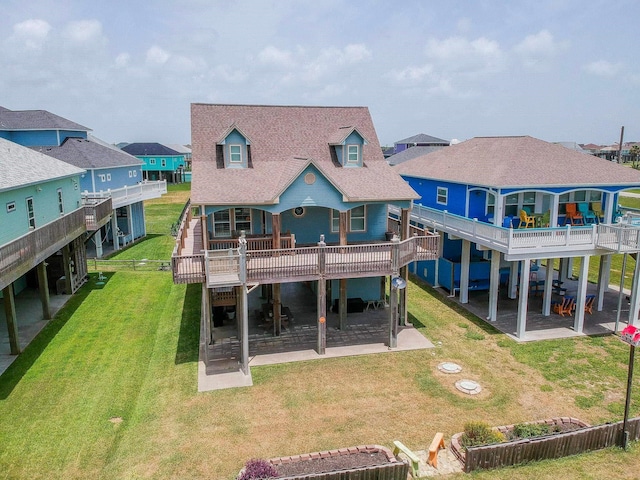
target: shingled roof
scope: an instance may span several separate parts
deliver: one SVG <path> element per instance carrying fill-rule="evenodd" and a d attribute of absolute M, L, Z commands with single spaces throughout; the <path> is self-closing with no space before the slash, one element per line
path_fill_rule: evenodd
<path fill-rule="evenodd" d="M 182 155 L 180 153 L 159 143 L 132 143 L 122 147 L 122 150 L 132 155 L 145 156 L 160 156 L 164 155 L 167 156 Z"/>
<path fill-rule="evenodd" d="M 88 140 L 80 138 L 67 138 L 60 147 L 32 147 L 34 150 L 66 162 L 81 168 L 90 169 L 98 169 L 114 167 L 137 166 L 141 165 L 143 162 L 137 158 L 114 147 L 110 147 Z"/>
<path fill-rule="evenodd" d="M 450 143 L 449 141 L 421 133 L 404 139 L 393 143 L 398 144 L 428 144 L 445 145 L 449 145 Z"/>
<path fill-rule="evenodd" d="M 410 160 L 414 158 L 421 157 L 429 153 L 431 153 L 446 147 L 442 146 L 412 146 L 396 154 L 387 157 L 387 161 L 392 167 L 399 164 Z"/>
<path fill-rule="evenodd" d="M 0 191 L 31 185 L 59 178 L 83 174 L 84 170 L 59 160 L 50 158 L 40 153 L 10 141 L 0 138 L 0 170 L 2 174 L 0 178 Z"/>
<path fill-rule="evenodd" d="M 88 133 L 91 129 L 44 110 L 33 110 L 13 111 L 2 107 L 0 110 L 0 130 L 46 130 L 48 129 L 59 130 L 83 131 Z"/>
<path fill-rule="evenodd" d="M 597 157 L 570 150 L 560 145 L 550 143 L 528 136 L 517 137 L 477 137 L 429 154 L 427 159 L 421 156 L 398 165 L 395 170 L 402 175 L 440 180 L 473 185 L 503 188 L 549 186 L 579 186 L 640 185 L 640 172 Z"/>
<path fill-rule="evenodd" d="M 288 186 L 308 165 L 313 164 L 344 196 L 346 201 L 380 201 L 409 200 L 418 198 L 414 191 L 385 161 L 368 109 L 364 107 L 267 106 L 191 104 L 193 166 L 192 201 L 197 204 L 242 205 L 273 204 Z M 251 139 L 251 169 L 232 169 L 216 168 L 216 143 L 234 123 Z M 332 157 L 332 148 L 330 144 L 354 127 L 368 141 L 363 148 L 363 168 L 343 168 Z"/>

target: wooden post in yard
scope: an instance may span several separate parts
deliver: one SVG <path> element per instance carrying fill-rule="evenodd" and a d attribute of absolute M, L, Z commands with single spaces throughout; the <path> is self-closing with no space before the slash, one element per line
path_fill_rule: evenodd
<path fill-rule="evenodd" d="M 39 291 L 41 302 L 42 303 L 43 319 L 47 320 L 51 319 L 50 306 L 50 299 L 49 295 L 48 282 L 46 270 L 46 264 L 44 261 L 37 265 L 37 271 Z"/>
<path fill-rule="evenodd" d="M 13 355 L 17 355 L 21 352 L 19 341 L 17 320 L 15 306 L 15 301 L 13 289 L 13 283 L 11 283 L 2 290 L 4 307 L 7 326 L 9 336 L 10 352 Z"/>

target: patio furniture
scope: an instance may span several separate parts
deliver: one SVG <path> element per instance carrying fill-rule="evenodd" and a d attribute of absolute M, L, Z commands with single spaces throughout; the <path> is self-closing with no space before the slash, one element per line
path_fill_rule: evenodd
<path fill-rule="evenodd" d="M 578 209 L 583 218 L 584 224 L 591 223 L 596 223 L 596 217 L 595 213 L 591 210 L 589 210 L 589 204 L 586 202 L 582 202 L 578 204 Z"/>
<path fill-rule="evenodd" d="M 575 298 L 572 296 L 564 296 L 560 302 L 556 302 L 552 301 L 552 309 L 554 313 L 557 313 L 562 316 L 566 315 L 571 315 L 575 307 Z"/>
<path fill-rule="evenodd" d="M 523 209 L 521 210 L 520 211 L 520 223 L 518 228 L 535 228 L 535 218 L 532 216 L 528 215 L 526 211 Z"/>
<path fill-rule="evenodd" d="M 596 223 L 599 223 L 604 220 L 604 212 L 602 208 L 602 203 L 600 202 L 592 202 L 591 204 L 591 208 L 596 217 Z"/>
<path fill-rule="evenodd" d="M 595 295 L 591 294 L 585 296 L 585 312 L 591 314 L 592 314 L 593 305 L 595 301 Z"/>
<path fill-rule="evenodd" d="M 572 225 L 584 225 L 584 221 L 583 217 L 581 213 L 577 211 L 576 203 L 566 203 L 565 227 L 569 223 Z"/>
<path fill-rule="evenodd" d="M 503 219 L 503 225 L 501 225 L 505 228 L 513 228 L 513 216 L 508 216 Z"/>

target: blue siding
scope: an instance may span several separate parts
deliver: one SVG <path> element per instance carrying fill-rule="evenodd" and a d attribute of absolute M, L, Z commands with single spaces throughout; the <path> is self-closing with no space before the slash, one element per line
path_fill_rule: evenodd
<path fill-rule="evenodd" d="M 29 226 L 27 212 L 26 200 L 29 196 L 33 199 L 36 229 L 60 217 L 58 205 L 57 189 L 62 189 L 64 213 L 69 213 L 79 207 L 81 199 L 79 184 L 79 177 L 75 177 L 59 179 L 2 192 L 0 192 L 0 245 L 4 244 L 29 232 Z M 15 203 L 15 210 L 7 212 L 7 203 Z"/>
<path fill-rule="evenodd" d="M 429 207 L 441 210 L 446 210 L 450 213 L 464 216 L 465 212 L 467 188 L 465 185 L 441 181 L 424 179 L 412 177 L 403 177 L 409 184 L 421 197 L 416 203 Z M 448 189 L 448 200 L 447 205 L 437 204 L 437 191 L 438 187 L 443 187 Z"/>
<path fill-rule="evenodd" d="M 58 135 L 57 131 L 53 130 L 39 130 L 37 131 L 16 131 L 10 132 L 9 140 L 24 146 L 59 146 Z"/>
<path fill-rule="evenodd" d="M 346 209 L 342 199 L 342 195 L 313 165 L 309 165 L 287 189 L 280 197 L 279 204 L 271 207 L 266 207 L 268 211 L 276 212 L 292 209 L 299 206 L 319 206 L 336 209 Z M 312 173 L 315 177 L 315 181 L 312 185 L 305 182 L 305 176 Z"/>
<path fill-rule="evenodd" d="M 109 189 L 117 189 L 126 186 L 132 186 L 142 181 L 142 175 L 140 166 L 120 167 L 96 169 L 88 172 L 82 180 L 83 190 L 86 189 L 92 192 L 91 177 L 93 175 L 95 183 L 95 192 L 105 191 Z M 88 178 L 89 186 L 85 188 Z M 133 172 L 137 172 L 134 177 Z M 131 171 L 131 178 L 129 175 Z"/>
<path fill-rule="evenodd" d="M 360 298 L 364 301 L 373 300 L 380 300 L 380 291 L 381 277 L 368 277 L 364 278 L 357 278 L 347 279 L 347 298 Z M 339 280 L 331 280 L 331 305 L 333 301 L 339 298 Z"/>
<path fill-rule="evenodd" d="M 86 139 L 87 137 L 87 132 L 83 131 L 71 131 L 61 130 L 59 131 L 60 139 L 60 144 L 62 144 L 66 138 L 81 138 Z"/>

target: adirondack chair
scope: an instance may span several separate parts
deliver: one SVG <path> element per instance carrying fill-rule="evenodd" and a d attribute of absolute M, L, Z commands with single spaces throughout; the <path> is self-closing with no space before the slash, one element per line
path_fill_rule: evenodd
<path fill-rule="evenodd" d="M 535 226 L 535 218 L 532 216 L 528 215 L 526 211 L 524 209 L 520 210 L 520 223 L 518 228 L 530 228 L 528 227 L 534 228 Z"/>
<path fill-rule="evenodd" d="M 585 312 L 591 314 L 592 314 L 592 311 L 596 296 L 592 294 L 588 295 L 586 295 L 585 300 Z"/>
<path fill-rule="evenodd" d="M 565 225 L 569 224 L 574 225 L 584 225 L 584 221 L 583 217 L 581 213 L 577 211 L 576 203 L 567 203 L 566 208 Z"/>
<path fill-rule="evenodd" d="M 564 296 L 561 302 L 552 302 L 552 309 L 554 313 L 557 313 L 562 316 L 566 315 L 571 315 L 575 307 L 575 298 L 572 296 Z"/>
<path fill-rule="evenodd" d="M 586 202 L 582 202 L 578 204 L 578 209 L 583 218 L 584 224 L 591 223 L 596 223 L 596 217 L 595 213 L 591 210 L 589 210 L 589 204 Z"/>
<path fill-rule="evenodd" d="M 591 204 L 591 208 L 596 217 L 596 222 L 599 223 L 604 220 L 604 212 L 602 208 L 602 202 L 592 202 Z"/>

